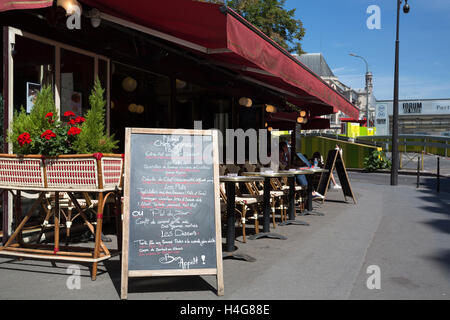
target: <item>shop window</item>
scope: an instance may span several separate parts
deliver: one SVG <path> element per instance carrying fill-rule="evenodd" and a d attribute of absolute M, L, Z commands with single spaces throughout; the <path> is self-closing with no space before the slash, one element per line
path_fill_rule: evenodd
<path fill-rule="evenodd" d="M 72 51 L 64 49 L 61 49 L 61 95 L 60 99 L 61 103 L 60 114 L 62 115 L 67 111 L 71 111 L 78 115 L 84 115 L 90 107 L 89 102 L 89 96 L 94 84 L 94 69 L 95 61 L 93 57 L 88 56 Z"/>
<path fill-rule="evenodd" d="M 166 128 L 170 126 L 169 115 L 170 93 L 170 82 L 168 77 L 161 76 L 125 65 L 118 63 L 111 63 L 111 90 L 110 133 L 115 135 L 115 138 L 120 141 L 119 147 L 122 151 L 124 147 L 124 135 L 126 127 L 143 127 Z"/>
<path fill-rule="evenodd" d="M 106 91 L 108 80 L 108 71 L 107 69 L 108 63 L 106 60 L 100 59 L 98 61 L 98 77 L 100 81 L 102 88 L 106 89 L 104 90 Z"/>
<path fill-rule="evenodd" d="M 14 64 L 14 110 L 20 110 L 21 106 L 29 112 L 33 106 L 36 95 L 40 90 L 42 86 L 47 85 L 54 86 L 54 47 L 44 43 L 20 36 L 16 35 L 15 42 L 12 53 Z"/>

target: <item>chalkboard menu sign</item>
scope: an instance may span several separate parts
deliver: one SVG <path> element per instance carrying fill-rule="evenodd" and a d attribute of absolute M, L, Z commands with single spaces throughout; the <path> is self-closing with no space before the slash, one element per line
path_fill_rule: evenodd
<path fill-rule="evenodd" d="M 347 197 L 351 197 L 356 205 L 356 199 L 353 193 L 345 166 L 344 161 L 339 150 L 329 150 L 326 163 L 324 169 L 327 169 L 327 172 L 322 173 L 317 190 L 322 195 L 326 196 L 331 179 L 331 175 L 335 169 L 337 173 L 342 187 L 342 191 L 344 195 L 345 200 L 347 201 Z"/>
<path fill-rule="evenodd" d="M 128 291 L 128 277 L 168 276 L 175 275 L 217 275 L 218 294 L 223 295 L 223 286 L 220 220 L 220 201 L 218 189 L 219 178 L 218 169 L 218 149 L 217 132 L 209 130 L 182 130 L 126 128 L 125 169 L 122 262 L 122 299 L 126 299 Z"/>

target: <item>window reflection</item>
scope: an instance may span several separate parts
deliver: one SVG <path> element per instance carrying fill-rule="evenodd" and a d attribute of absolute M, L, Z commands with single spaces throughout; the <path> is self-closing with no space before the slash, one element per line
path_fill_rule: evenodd
<path fill-rule="evenodd" d="M 16 40 L 12 53 L 14 61 L 14 107 L 16 111 L 23 107 L 29 112 L 33 106 L 37 94 L 43 85 L 54 85 L 54 47 L 31 39 L 16 35 Z"/>
<path fill-rule="evenodd" d="M 65 49 L 61 49 L 61 110 L 60 114 L 62 115 L 67 111 L 71 111 L 78 115 L 84 115 L 90 107 L 89 102 L 89 96 L 94 84 L 94 58 Z"/>

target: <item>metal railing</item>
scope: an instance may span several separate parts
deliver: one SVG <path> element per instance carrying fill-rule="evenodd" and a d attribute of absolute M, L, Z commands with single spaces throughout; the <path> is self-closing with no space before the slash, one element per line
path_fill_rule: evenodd
<path fill-rule="evenodd" d="M 405 152 L 428 153 L 448 157 L 450 153 L 450 137 L 440 136 L 418 135 L 399 135 L 399 152 Z M 391 151 L 392 143 L 392 136 L 379 136 L 374 136 L 356 137 L 355 142 L 364 144 L 369 142 L 383 148 L 386 151 Z"/>

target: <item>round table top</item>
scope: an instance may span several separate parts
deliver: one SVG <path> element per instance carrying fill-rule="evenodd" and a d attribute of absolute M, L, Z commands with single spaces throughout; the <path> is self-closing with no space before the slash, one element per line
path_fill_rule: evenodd
<path fill-rule="evenodd" d="M 288 172 L 292 173 L 296 175 L 302 175 L 318 173 L 323 172 L 327 172 L 330 170 L 319 168 L 309 168 L 305 169 L 300 169 L 292 170 L 294 169 L 288 170 L 281 170 L 278 172 Z"/>
<path fill-rule="evenodd" d="M 329 172 L 329 171 L 328 169 L 318 168 L 311 168 L 307 169 L 310 170 L 314 173 L 321 172 Z"/>
<path fill-rule="evenodd" d="M 293 175 L 301 175 L 314 174 L 314 171 L 313 171 L 309 169 L 300 169 L 298 170 L 282 170 L 278 172 L 283 173 L 289 173 Z"/>
<path fill-rule="evenodd" d="M 286 171 L 282 172 L 245 172 L 241 173 L 244 175 L 253 176 L 258 176 L 266 178 L 270 178 L 289 177 L 293 176 L 296 174 L 289 171 Z"/>
<path fill-rule="evenodd" d="M 223 182 L 257 182 L 265 180 L 261 177 L 253 176 L 220 176 L 220 181 Z"/>

